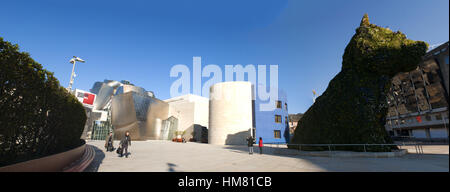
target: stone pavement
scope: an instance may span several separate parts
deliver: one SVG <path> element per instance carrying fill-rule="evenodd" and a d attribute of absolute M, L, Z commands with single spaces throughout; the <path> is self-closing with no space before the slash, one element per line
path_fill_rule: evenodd
<path fill-rule="evenodd" d="M 425 155 L 410 154 L 397 158 L 341 158 L 277 155 L 273 154 L 273 149 L 269 147 L 263 149 L 264 155 L 258 154 L 259 150 L 255 146 L 255 154 L 249 156 L 247 146 L 221 146 L 197 143 L 177 143 L 169 141 L 133 141 L 129 149 L 131 155 L 127 158 L 123 157 L 121 158 L 114 152 L 106 152 L 104 146 L 104 141 L 88 141 L 87 144 L 94 146 L 96 154 L 95 158 L 91 164 L 85 171 L 90 172 L 96 171 L 103 172 L 129 171 L 134 172 L 220 172 L 305 172 L 340 171 L 348 172 L 352 171 L 374 171 L 389 172 L 408 171 L 419 172 L 423 171 L 442 172 L 449 172 L 449 164 L 448 145 L 424 148 Z M 438 150 L 439 154 L 431 153 Z"/>
<path fill-rule="evenodd" d="M 449 154 L 449 145 L 422 145 L 423 153 L 426 154 Z M 416 151 L 415 147 L 413 146 L 404 146 L 400 147 L 403 149 L 407 149 L 410 153 L 415 153 Z"/>

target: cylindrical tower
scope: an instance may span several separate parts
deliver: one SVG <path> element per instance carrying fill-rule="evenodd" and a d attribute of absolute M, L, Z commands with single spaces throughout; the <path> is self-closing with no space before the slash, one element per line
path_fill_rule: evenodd
<path fill-rule="evenodd" d="M 253 126 L 253 101 L 254 97 L 253 88 L 251 82 L 236 81 L 234 82 L 224 82 L 215 84 L 210 87 L 209 121 L 208 140 L 210 144 L 224 145 L 225 144 L 246 144 L 246 138 L 251 135 L 251 130 Z"/>

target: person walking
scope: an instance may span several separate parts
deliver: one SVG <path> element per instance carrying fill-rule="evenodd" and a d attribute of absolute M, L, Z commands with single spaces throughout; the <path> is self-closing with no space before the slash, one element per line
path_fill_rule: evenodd
<path fill-rule="evenodd" d="M 259 137 L 259 149 L 261 155 L 262 153 L 263 141 L 261 137 Z"/>
<path fill-rule="evenodd" d="M 122 139 L 121 138 L 120 145 L 122 149 L 121 150 L 120 157 L 122 157 L 125 151 L 125 155 L 127 159 L 128 157 L 128 148 L 129 144 L 131 147 L 131 140 L 130 135 L 128 131 L 127 132 L 126 130 L 125 135 Z"/>
<path fill-rule="evenodd" d="M 250 155 L 253 154 L 253 148 L 254 140 L 252 136 L 248 137 L 247 136 L 247 140 L 249 149 L 249 153 Z"/>
<path fill-rule="evenodd" d="M 113 143 L 113 139 L 114 141 L 112 131 L 106 136 L 105 141 L 105 147 L 107 152 L 112 151 L 114 150 Z"/>

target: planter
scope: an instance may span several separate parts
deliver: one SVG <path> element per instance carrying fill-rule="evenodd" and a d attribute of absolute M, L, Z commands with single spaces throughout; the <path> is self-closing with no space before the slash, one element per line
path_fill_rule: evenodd
<path fill-rule="evenodd" d="M 2 167 L 0 167 L 0 172 L 57 172 L 62 171 L 64 167 L 81 158 L 84 153 L 86 148 L 86 143 L 74 149 L 56 154 L 44 157 L 23 162 Z"/>

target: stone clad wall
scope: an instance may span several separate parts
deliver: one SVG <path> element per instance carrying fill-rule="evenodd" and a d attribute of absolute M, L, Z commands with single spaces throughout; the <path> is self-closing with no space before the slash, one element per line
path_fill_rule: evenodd
<path fill-rule="evenodd" d="M 211 144 L 225 145 L 223 144 L 246 144 L 246 138 L 251 135 L 249 134 L 253 124 L 252 109 L 252 86 L 250 82 L 224 82 L 213 85 L 210 90 L 210 102 L 209 119 L 208 142 Z"/>

